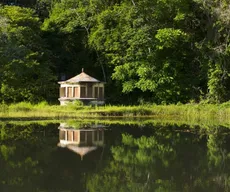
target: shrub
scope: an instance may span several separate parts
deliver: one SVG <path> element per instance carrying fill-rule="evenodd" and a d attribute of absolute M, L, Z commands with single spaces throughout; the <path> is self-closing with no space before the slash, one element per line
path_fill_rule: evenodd
<path fill-rule="evenodd" d="M 9 111 L 9 107 L 4 103 L 3 103 L 1 104 L 0 105 L 0 112 L 5 113 Z"/>
<path fill-rule="evenodd" d="M 38 108 L 43 108 L 48 106 L 48 105 L 47 101 L 43 101 L 35 105 L 37 109 Z"/>
<path fill-rule="evenodd" d="M 82 101 L 76 100 L 72 102 L 70 102 L 66 105 L 71 109 L 76 109 L 74 110 L 82 109 L 84 105 Z"/>
<path fill-rule="evenodd" d="M 33 109 L 33 105 L 31 103 L 27 102 L 21 102 L 19 103 L 10 105 L 9 108 L 11 110 L 17 112 L 18 111 L 27 112 L 32 110 Z"/>

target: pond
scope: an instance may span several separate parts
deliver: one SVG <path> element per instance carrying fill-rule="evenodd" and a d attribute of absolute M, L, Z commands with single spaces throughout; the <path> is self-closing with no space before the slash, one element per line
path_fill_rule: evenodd
<path fill-rule="evenodd" d="M 230 128 L 223 126 L 194 126 L 170 124 L 155 124 L 151 123 L 141 124 L 121 124 L 117 123 L 111 124 L 104 124 L 99 121 L 95 123 L 82 123 L 76 122 L 41 123 L 37 122 L 33 123 L 0 123 L 0 192 L 140 192 L 153 191 L 160 192 L 197 191 L 195 192 L 208 191 L 230 191 Z"/>

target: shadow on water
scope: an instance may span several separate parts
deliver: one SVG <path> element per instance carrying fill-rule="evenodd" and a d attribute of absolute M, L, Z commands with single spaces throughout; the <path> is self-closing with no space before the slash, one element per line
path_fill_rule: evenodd
<path fill-rule="evenodd" d="M 203 191 L 230 191 L 230 133 L 229 128 L 222 126 L 200 126 L 191 127 L 187 125 L 179 125 L 169 124 L 165 125 L 148 123 L 141 125 L 140 123 L 131 125 L 122 123 L 110 124 L 102 124 L 98 121 L 89 123 L 76 121 L 68 121 L 70 122 L 52 123 L 8 123 L 0 123 L 0 192 L 53 192 L 51 191 L 59 192 L 113 192 L 170 191 L 174 192 L 183 191 Z"/>

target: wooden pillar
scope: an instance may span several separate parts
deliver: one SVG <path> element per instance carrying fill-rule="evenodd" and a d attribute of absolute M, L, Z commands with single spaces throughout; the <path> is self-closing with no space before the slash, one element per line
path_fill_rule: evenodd
<path fill-rule="evenodd" d="M 78 130 L 78 143 L 80 143 L 80 130 Z"/>
<path fill-rule="evenodd" d="M 66 85 L 65 90 L 65 97 L 68 97 L 68 87 Z"/>

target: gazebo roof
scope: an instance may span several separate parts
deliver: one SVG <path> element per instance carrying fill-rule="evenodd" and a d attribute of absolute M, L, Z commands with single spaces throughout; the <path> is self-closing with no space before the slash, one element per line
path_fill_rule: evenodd
<path fill-rule="evenodd" d="M 100 82 L 100 81 L 90 76 L 84 72 L 84 69 L 82 69 L 82 73 L 80 73 L 80 74 L 73 77 L 65 81 L 64 81 L 59 82 L 59 84 L 68 83 L 74 83 L 87 82 L 91 82 L 95 83 Z"/>
<path fill-rule="evenodd" d="M 71 150 L 76 153 L 77 153 L 81 156 L 83 156 L 92 151 L 96 150 L 98 148 L 95 146 L 90 146 L 80 147 L 76 145 L 67 145 L 67 148 Z"/>
<path fill-rule="evenodd" d="M 92 151 L 96 150 L 97 148 L 97 146 L 87 146 L 81 147 L 75 144 L 69 144 L 65 145 L 65 144 L 58 143 L 58 146 L 61 147 L 65 147 L 74 152 L 80 155 L 82 160 L 83 158 L 83 156 L 91 152 Z"/>

